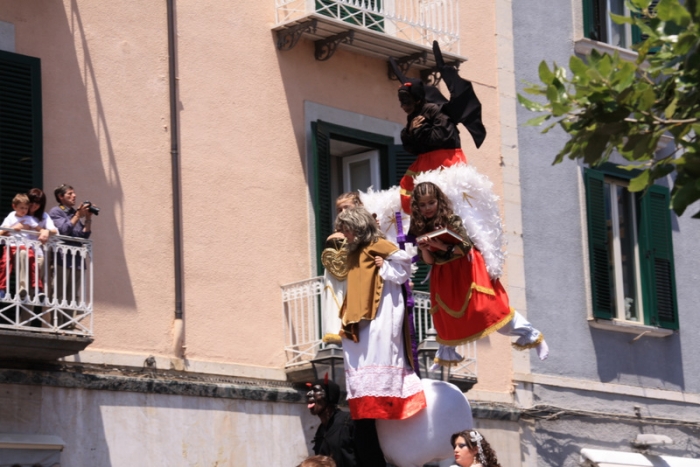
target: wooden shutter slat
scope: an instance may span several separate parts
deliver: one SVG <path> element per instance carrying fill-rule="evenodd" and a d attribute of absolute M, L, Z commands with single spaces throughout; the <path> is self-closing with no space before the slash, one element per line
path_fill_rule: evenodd
<path fill-rule="evenodd" d="M 614 305 L 612 277 L 611 273 L 605 200 L 605 185 L 603 173 L 586 168 L 585 174 L 589 251 L 593 313 L 596 318 L 613 319 L 615 310 Z"/>
<path fill-rule="evenodd" d="M 314 167 L 313 167 L 315 191 L 315 197 L 314 201 L 317 243 L 317 274 L 323 274 L 323 267 L 320 260 L 325 240 L 333 231 L 332 220 L 331 182 L 330 163 L 330 133 L 328 128 L 324 123 L 320 122 L 312 122 Z"/>
<path fill-rule="evenodd" d="M 7 52 L 0 50 L 0 207 L 6 211 L 11 205 L 11 201 L 16 193 L 28 191 L 32 187 L 42 187 L 42 136 L 40 59 Z"/>
<path fill-rule="evenodd" d="M 640 236 L 641 265 L 645 304 L 645 311 L 651 324 L 669 329 L 678 329 L 678 317 L 676 295 L 672 240 L 670 201 L 670 194 L 666 187 L 654 185 L 642 196 L 640 204 Z"/>

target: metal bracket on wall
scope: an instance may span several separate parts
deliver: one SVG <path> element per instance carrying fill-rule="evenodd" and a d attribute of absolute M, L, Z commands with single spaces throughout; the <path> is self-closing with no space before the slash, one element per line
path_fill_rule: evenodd
<path fill-rule="evenodd" d="M 440 82 L 442 78 L 440 73 L 436 67 L 422 70 L 420 72 L 421 79 L 424 83 L 428 85 L 437 86 Z M 460 61 L 455 61 L 444 64 L 448 66 L 452 66 L 456 69 L 459 70 Z"/>
<path fill-rule="evenodd" d="M 295 25 L 289 28 L 277 32 L 277 49 L 283 51 L 291 50 L 298 42 L 302 35 L 306 32 L 315 33 L 317 26 L 317 20 L 313 18 L 313 20 Z"/>
<path fill-rule="evenodd" d="M 427 51 L 422 51 L 401 58 L 395 59 L 395 61 L 401 72 L 406 75 L 411 66 L 416 63 L 420 63 L 425 64 L 427 59 Z M 390 80 L 398 80 L 389 61 L 387 61 L 388 69 L 388 76 Z"/>
<path fill-rule="evenodd" d="M 354 37 L 354 31 L 350 30 L 327 38 L 322 40 L 315 41 L 315 51 L 314 55 L 316 60 L 321 61 L 327 60 L 333 56 L 339 44 L 343 43 L 352 44 Z"/>

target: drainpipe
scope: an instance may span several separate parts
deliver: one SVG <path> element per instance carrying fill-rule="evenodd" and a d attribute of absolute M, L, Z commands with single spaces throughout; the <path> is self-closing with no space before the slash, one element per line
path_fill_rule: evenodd
<path fill-rule="evenodd" d="M 177 114 L 178 97 L 177 90 L 175 40 L 175 23 L 174 0 L 166 0 L 167 7 L 169 70 L 170 117 L 171 151 L 172 188 L 173 216 L 174 269 L 175 291 L 175 307 L 173 345 L 173 352 L 176 358 L 184 358 L 184 347 L 183 343 L 184 335 L 183 309 L 182 244 L 181 211 L 180 162 L 179 142 L 179 131 Z"/>

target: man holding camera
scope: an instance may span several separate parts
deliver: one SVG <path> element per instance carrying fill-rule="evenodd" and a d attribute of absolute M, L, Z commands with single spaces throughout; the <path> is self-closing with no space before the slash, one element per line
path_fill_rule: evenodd
<path fill-rule="evenodd" d="M 94 207 L 91 211 L 92 204 L 88 202 L 83 203 L 75 210 L 76 195 L 72 186 L 63 184 L 54 190 L 55 198 L 60 205 L 51 209 L 49 213 L 60 235 L 76 237 L 88 239 L 91 233 L 91 226 Z"/>
<path fill-rule="evenodd" d="M 91 228 L 93 214 L 98 214 L 100 210 L 89 202 L 85 202 L 76 207 L 76 195 L 72 186 L 64 184 L 55 189 L 54 193 L 59 206 L 53 208 L 49 211 L 49 215 L 53 221 L 60 235 L 88 239 L 92 233 Z M 77 254 L 74 261 L 73 254 L 58 254 L 58 262 L 54 266 L 57 282 L 56 297 L 60 300 L 66 299 L 69 305 L 73 299 L 77 304 L 81 303 L 82 262 Z M 67 321 L 67 316 L 63 316 L 62 322 Z M 77 314 L 72 313 L 73 318 Z"/>

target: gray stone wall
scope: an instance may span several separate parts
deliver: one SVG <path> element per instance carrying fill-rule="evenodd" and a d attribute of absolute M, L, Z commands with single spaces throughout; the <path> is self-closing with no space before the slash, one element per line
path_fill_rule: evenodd
<path fill-rule="evenodd" d="M 555 130 L 543 136 L 538 128 L 523 126 L 526 121 L 536 115 L 518 106 L 518 141 L 523 210 L 523 229 L 528 317 L 546 336 L 552 352 L 546 362 L 532 361 L 533 372 L 636 386 L 643 386 L 695 393 L 700 393 L 700 364 L 695 356 L 700 355 L 700 341 L 695 337 L 700 329 L 700 315 L 697 311 L 700 295 L 698 284 L 700 257 L 696 250 L 700 240 L 700 221 L 673 216 L 673 236 L 679 312 L 680 332 L 665 338 L 642 337 L 634 342 L 632 334 L 590 328 L 586 320 L 588 294 L 583 239 L 587 232 L 582 217 L 585 207 L 581 194 L 582 169 L 573 160 L 551 167 L 552 160 L 568 139 L 563 132 Z M 566 65 L 574 52 L 573 7 L 580 8 L 580 1 L 554 3 L 542 0 L 513 3 L 515 63 L 517 89 L 520 93 L 527 82 L 538 82 L 537 69 L 541 60 Z"/>
<path fill-rule="evenodd" d="M 308 455 L 311 441 L 319 420 L 310 415 L 301 394 L 289 387 L 278 388 L 242 383 L 237 384 L 196 382 L 183 383 L 165 378 L 92 375 L 83 376 L 64 372 L 9 371 L 3 370 L 0 376 L 0 402 L 0 433 L 57 435 L 65 442 L 65 448 L 61 455 L 61 465 L 80 467 L 103 467 L 161 465 L 226 465 L 243 467 L 257 465 L 296 465 Z"/>
<path fill-rule="evenodd" d="M 675 265 L 680 331 L 668 337 L 642 337 L 635 340 L 634 334 L 591 328 L 587 321 L 589 295 L 585 243 L 586 229 L 581 166 L 571 160 L 552 167 L 552 160 L 568 139 L 562 131 L 554 130 L 543 136 L 538 128 L 525 127 L 524 123 L 536 115 L 519 106 L 517 111 L 525 273 L 528 319 L 545 334 L 551 350 L 548 361 L 531 360 L 532 374 L 571 378 L 577 388 L 532 384 L 532 407 L 524 407 L 521 419 L 524 434 L 522 453 L 533 452 L 536 459 L 522 464 L 532 466 L 579 466 L 581 448 L 633 451 L 632 441 L 638 433 L 667 434 L 676 444 L 651 449 L 648 453 L 685 457 L 700 457 L 700 406 L 696 403 L 700 388 L 700 343 L 699 282 L 700 256 L 696 252 L 700 239 L 700 221 L 672 216 Z M 534 0 L 513 3 L 515 79 L 518 92 L 522 93 L 527 82 L 538 82 L 538 65 L 543 60 L 567 66 L 574 49 L 575 8 L 581 8 L 581 1 L 561 2 Z M 671 402 L 664 399 L 630 395 L 629 387 L 659 389 L 693 394 L 692 401 Z M 593 384 L 607 383 L 620 390 L 620 394 L 596 392 Z"/>

